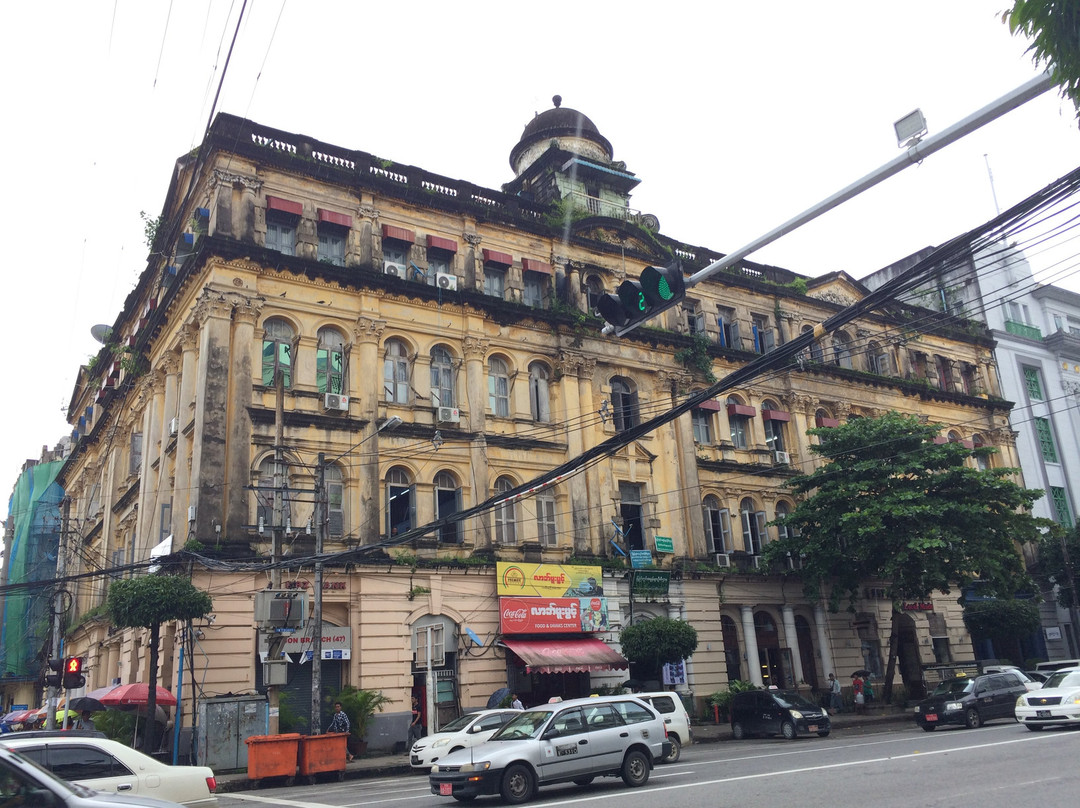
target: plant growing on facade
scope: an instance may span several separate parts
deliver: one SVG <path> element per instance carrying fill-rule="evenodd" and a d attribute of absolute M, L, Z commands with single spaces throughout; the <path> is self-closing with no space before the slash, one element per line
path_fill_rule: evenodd
<path fill-rule="evenodd" d="M 693 345 L 678 350 L 675 354 L 675 360 L 711 384 L 715 384 L 717 380 L 712 369 L 712 358 L 709 352 L 710 342 L 704 335 L 698 335 L 693 338 Z"/>
<path fill-rule="evenodd" d="M 158 232 L 162 223 L 162 216 L 152 217 L 145 211 L 140 210 L 139 214 L 144 226 L 144 240 L 147 248 L 152 250 L 156 241 Z"/>

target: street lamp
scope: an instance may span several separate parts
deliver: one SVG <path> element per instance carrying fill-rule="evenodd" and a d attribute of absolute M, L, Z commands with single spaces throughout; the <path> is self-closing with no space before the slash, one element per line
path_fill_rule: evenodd
<path fill-rule="evenodd" d="M 321 683 L 323 572 L 323 563 L 322 559 L 325 530 L 328 519 L 325 482 L 325 470 L 327 463 L 324 453 L 319 452 L 316 470 L 315 501 L 316 516 L 315 521 L 315 569 L 312 641 L 312 694 L 310 735 L 321 735 Z M 368 440 L 383 431 L 395 428 L 403 422 L 399 416 L 393 416 L 378 424 L 374 431 L 345 452 L 334 458 L 331 462 L 335 462 L 354 451 Z"/>

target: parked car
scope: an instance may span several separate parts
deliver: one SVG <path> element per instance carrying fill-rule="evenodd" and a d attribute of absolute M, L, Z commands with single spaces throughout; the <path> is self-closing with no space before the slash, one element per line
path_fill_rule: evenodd
<path fill-rule="evenodd" d="M 415 768 L 430 769 L 431 765 L 447 754 L 476 745 L 486 740 L 512 718 L 520 714 L 519 710 L 482 710 L 467 713 L 448 724 L 439 731 L 416 741 L 410 751 L 410 765 Z"/>
<path fill-rule="evenodd" d="M 3 738 L 3 743 L 66 781 L 83 785 L 98 791 L 165 799 L 192 808 L 215 808 L 217 804 L 215 775 L 210 768 L 195 766 L 170 766 L 116 741 L 107 738 L 63 733 L 23 736 L 19 733 Z"/>
<path fill-rule="evenodd" d="M 1080 725 L 1080 667 L 1055 671 L 1038 691 L 1022 694 L 1016 701 L 1014 711 L 1016 720 L 1025 725 L 1029 730 L 1038 731 L 1047 726 L 1060 725 Z"/>
<path fill-rule="evenodd" d="M 983 673 L 990 673 L 1009 672 L 1014 674 L 1019 677 L 1029 691 L 1036 690 L 1042 686 L 1042 680 L 1037 680 L 1017 667 L 1008 665 L 990 665 L 983 668 Z"/>
<path fill-rule="evenodd" d="M 948 679 L 937 685 L 929 697 L 914 707 L 915 719 L 924 731 L 932 731 L 942 724 L 952 724 L 975 728 L 990 720 L 1001 718 L 1012 718 L 1017 698 L 1028 692 L 1025 683 L 1012 671 L 984 674 L 972 677 L 960 676 Z"/>
<path fill-rule="evenodd" d="M 6 747 L 6 738 L 0 741 L 0 805 L 19 805 L 28 808 L 182 808 L 177 803 L 147 797 L 127 796 L 98 792 L 86 787 L 64 781 L 27 758 Z"/>
<path fill-rule="evenodd" d="M 1045 682 L 1051 673 L 1052 672 L 1044 671 L 1028 670 L 1024 672 L 1029 678 L 1038 683 L 1041 687 Z"/>
<path fill-rule="evenodd" d="M 739 740 L 755 735 L 781 735 L 787 739 L 793 740 L 799 736 L 816 734 L 821 737 L 827 737 L 831 731 L 831 721 L 827 710 L 813 703 L 795 691 L 781 690 L 752 690 L 734 694 L 730 708 L 730 721 L 733 738 Z"/>
<path fill-rule="evenodd" d="M 1070 668 L 1080 668 L 1080 659 L 1063 659 L 1065 660 L 1044 661 L 1036 664 L 1036 671 L 1042 672 L 1049 674 L 1055 671 Z"/>
<path fill-rule="evenodd" d="M 667 738 L 671 743 L 673 751 L 661 762 L 666 763 L 673 763 L 679 760 L 682 746 L 691 744 L 693 740 L 692 735 L 689 716 L 681 699 L 677 693 L 668 691 L 645 693 L 635 693 L 634 696 L 651 705 L 664 719 L 667 731 Z"/>
<path fill-rule="evenodd" d="M 505 802 L 516 804 L 531 800 L 539 786 L 567 782 L 585 786 L 598 776 L 621 776 L 625 784 L 634 788 L 647 783 L 653 765 L 670 753 L 664 721 L 652 707 L 632 696 L 603 696 L 542 705 L 520 712 L 483 744 L 451 754 L 432 766 L 429 782 L 432 793 L 466 802 L 480 795 L 499 794 Z"/>

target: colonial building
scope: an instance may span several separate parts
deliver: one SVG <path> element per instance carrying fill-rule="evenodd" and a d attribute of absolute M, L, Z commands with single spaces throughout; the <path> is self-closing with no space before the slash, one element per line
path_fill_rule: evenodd
<path fill-rule="evenodd" d="M 501 189 L 484 188 L 374 155 L 220 114 L 198 149 L 178 160 L 147 266 L 93 366 L 83 368 L 69 408 L 79 440 L 61 475 L 79 531 L 72 557 L 88 571 L 146 563 L 153 550 L 186 554 L 194 581 L 214 597 L 214 615 L 186 647 L 200 699 L 264 687 L 252 601 L 275 577 L 265 566 L 279 540 L 283 559 L 305 559 L 314 552 L 313 506 L 320 452 L 325 460 L 326 551 L 373 550 L 327 562 L 323 593 L 324 691 L 346 684 L 380 690 L 394 700 L 368 739 L 378 748 L 405 739 L 410 692 L 426 693 L 429 640 L 440 716 L 511 686 L 529 703 L 626 681 L 617 632 L 630 621 L 665 615 L 690 620 L 699 633 L 698 650 L 672 681 L 701 699 L 735 679 L 809 687 L 862 667 L 881 672 L 893 605 L 869 582 L 855 614 L 833 614 L 803 597 L 796 558 L 783 570 L 764 569 L 759 556 L 794 503 L 783 484 L 813 464 L 806 429 L 896 409 L 945 424 L 942 438 L 998 447 L 997 463 L 1015 465 L 1015 449 L 986 331 L 938 316 L 932 334 L 914 328 L 926 310 L 900 305 L 832 335 L 788 368 L 769 373 L 535 492 L 400 545 L 394 537 L 523 485 L 817 324 L 867 293 L 863 285 L 841 273 L 814 279 L 749 261 L 697 287 L 683 305 L 621 339 L 603 336 L 593 310 L 598 296 L 648 267 L 679 259 L 689 274 L 721 254 L 662 234 L 657 217 L 629 207 L 638 181 L 589 118 L 557 103 L 530 121 L 509 154 L 514 177 Z M 146 678 L 146 637 L 93 617 L 106 592 L 106 576 L 78 586 L 77 617 L 68 645 L 89 655 L 90 686 Z M 928 666 L 973 658 L 955 595 L 907 606 L 900 645 L 903 680 L 916 691 Z M 510 599 L 517 577 L 569 583 L 554 605 L 525 625 Z M 284 693 L 297 714 L 310 702 L 310 668 L 298 637 Z M 633 594 L 625 558 L 635 552 L 671 575 L 670 585 Z M 175 686 L 179 653 L 177 631 L 164 632 L 161 681 Z M 311 564 L 281 571 L 281 587 L 310 588 Z"/>

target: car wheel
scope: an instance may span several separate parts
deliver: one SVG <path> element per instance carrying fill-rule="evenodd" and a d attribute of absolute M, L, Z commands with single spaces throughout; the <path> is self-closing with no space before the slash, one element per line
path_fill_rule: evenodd
<path fill-rule="evenodd" d="M 743 740 L 747 735 L 743 726 L 740 722 L 736 722 L 732 724 L 732 735 L 735 740 Z"/>
<path fill-rule="evenodd" d="M 785 721 L 781 726 L 781 733 L 784 738 L 788 740 L 795 740 L 797 736 L 795 725 L 789 721 Z"/>
<path fill-rule="evenodd" d="M 965 717 L 966 726 L 973 729 L 982 726 L 982 719 L 977 709 L 973 708 L 969 708 L 966 712 Z"/>
<path fill-rule="evenodd" d="M 1043 725 L 1028 723 L 1024 725 L 1030 731 L 1041 731 L 1044 727 Z"/>
<path fill-rule="evenodd" d="M 645 754 L 638 750 L 631 750 L 624 758 L 621 774 L 623 780 L 626 785 L 632 787 L 638 787 L 646 784 L 650 774 L 650 764 Z"/>
<path fill-rule="evenodd" d="M 531 770 L 523 764 L 513 764 L 506 769 L 503 776 L 500 792 L 504 801 L 513 804 L 523 803 L 531 799 L 535 790 L 535 779 Z"/>
<path fill-rule="evenodd" d="M 585 777 L 574 779 L 573 783 L 579 786 L 585 786 L 589 785 L 593 781 L 594 777 Z"/>
<path fill-rule="evenodd" d="M 674 763 L 678 761 L 681 756 L 681 744 L 677 736 L 669 734 L 668 739 L 672 746 L 672 751 L 667 756 L 662 759 L 662 763 Z"/>
<path fill-rule="evenodd" d="M 830 733 L 830 730 L 826 730 L 824 731 L 820 731 L 817 733 L 819 737 L 828 737 Z"/>
<path fill-rule="evenodd" d="M 936 730 L 936 725 L 932 724 L 926 724 L 922 725 L 922 729 L 926 732 L 932 732 Z"/>

